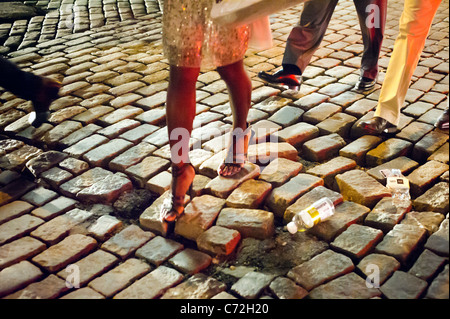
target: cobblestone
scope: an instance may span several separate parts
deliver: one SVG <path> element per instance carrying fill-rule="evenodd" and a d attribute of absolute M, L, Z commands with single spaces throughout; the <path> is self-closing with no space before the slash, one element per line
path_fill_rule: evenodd
<path fill-rule="evenodd" d="M 403 2 L 396 0 L 389 2 L 389 16 L 380 61 L 380 75 L 376 88 L 370 93 L 356 93 L 352 88 L 358 79 L 363 45 L 352 0 L 339 1 L 323 42 L 303 74 L 304 82 L 299 93 L 267 85 L 256 76 L 261 69 L 272 73 L 281 66 L 285 43 L 293 25 L 297 22 L 302 5 L 271 16 L 274 46 L 266 51 L 248 50 L 244 62 L 252 80 L 252 106 L 248 119 L 257 134 L 248 152 L 249 162 L 239 176 L 225 179 L 216 175 L 233 125 L 226 86 L 216 71 L 202 70 L 197 88 L 197 109 L 190 154 L 196 173 L 193 198 L 186 197 L 186 213 L 173 225 L 160 221 L 159 212 L 171 183 L 169 143 L 165 118 L 169 66 L 162 51 L 161 0 L 30 0 L 29 5 L 45 9 L 35 16 L 0 24 L 0 52 L 26 70 L 61 81 L 61 97 L 51 104 L 51 120 L 36 131 L 27 121 L 32 104 L 0 88 L 0 297 L 57 299 L 154 298 L 274 298 L 278 299 L 425 298 L 448 299 L 448 132 L 434 129 L 434 122 L 447 106 L 448 82 L 448 0 L 443 0 L 408 92 L 396 135 L 362 136 L 355 124 L 373 115 L 398 28 Z M 330 197 L 336 206 L 335 215 L 306 232 L 289 235 L 284 226 L 294 214 L 322 197 Z M 407 209 L 396 209 L 379 170 L 397 168 L 410 180 L 412 201 Z M 80 267 L 80 288 L 67 288 L 68 268 L 72 264 Z M 373 264 L 379 267 L 380 289 L 368 289 L 365 281 L 373 276 Z"/>

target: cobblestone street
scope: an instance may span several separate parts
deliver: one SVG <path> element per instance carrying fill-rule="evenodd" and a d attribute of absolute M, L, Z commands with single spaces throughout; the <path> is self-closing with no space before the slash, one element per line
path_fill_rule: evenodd
<path fill-rule="evenodd" d="M 364 137 L 355 125 L 373 116 L 396 36 L 404 1 L 388 0 L 388 18 L 380 61 L 380 74 L 376 88 L 365 95 L 354 91 L 364 50 L 353 0 L 340 0 L 324 39 L 305 72 L 300 93 L 270 85 L 257 78 L 258 71 L 274 72 L 280 68 L 288 34 L 299 19 L 303 4 L 270 16 L 274 47 L 260 52 L 250 48 L 244 61 L 253 83 L 252 106 L 248 119 L 256 133 L 255 143 L 249 146 L 249 161 L 235 178 L 222 178 L 216 174 L 228 143 L 232 124 L 227 87 L 215 70 L 201 72 L 197 87 L 197 110 L 189 155 L 196 170 L 193 198 L 189 198 L 184 215 L 172 225 L 159 221 L 159 211 L 171 185 L 170 154 L 165 116 L 169 66 L 162 52 L 161 5 L 157 0 L 36 0 L 19 2 L 39 9 L 40 14 L 11 21 L 0 21 L 0 53 L 26 70 L 61 81 L 60 98 L 52 103 L 50 121 L 36 129 L 27 122 L 33 105 L 0 87 L 0 298 L 83 299 L 305 299 L 449 299 L 449 133 L 435 128 L 434 123 L 448 106 L 449 82 L 449 0 L 443 0 L 434 22 L 409 90 L 396 134 Z M 294 215 L 322 197 L 331 198 L 337 210 L 334 216 L 306 232 L 290 235 L 285 226 Z M 380 169 L 398 168 L 410 180 L 412 202 L 409 208 L 396 209 Z M 379 286 L 369 284 L 375 273 Z"/>

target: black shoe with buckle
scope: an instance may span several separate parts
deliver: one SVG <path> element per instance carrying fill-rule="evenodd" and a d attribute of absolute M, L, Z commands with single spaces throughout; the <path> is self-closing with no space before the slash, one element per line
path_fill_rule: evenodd
<path fill-rule="evenodd" d="M 354 88 L 354 90 L 358 92 L 365 93 L 370 91 L 373 90 L 377 82 L 377 79 L 372 79 L 365 77 L 360 77 Z"/>
<path fill-rule="evenodd" d="M 359 128 L 366 134 L 371 135 L 378 135 L 383 133 L 390 134 L 395 133 L 397 130 L 397 126 L 380 117 L 375 116 L 372 119 L 360 122 L 357 126 Z"/>
<path fill-rule="evenodd" d="M 282 69 L 272 74 L 263 71 L 258 73 L 258 77 L 267 82 L 273 84 L 277 84 L 292 90 L 299 92 L 302 81 L 302 75 L 292 73 L 292 72 Z"/>

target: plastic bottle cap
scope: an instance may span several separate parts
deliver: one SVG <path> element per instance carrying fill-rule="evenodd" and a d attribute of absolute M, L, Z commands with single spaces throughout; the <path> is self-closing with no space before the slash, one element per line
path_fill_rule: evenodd
<path fill-rule="evenodd" d="M 287 230 L 292 234 L 294 234 L 298 232 L 298 229 L 295 223 L 293 222 L 291 222 L 287 224 Z"/>

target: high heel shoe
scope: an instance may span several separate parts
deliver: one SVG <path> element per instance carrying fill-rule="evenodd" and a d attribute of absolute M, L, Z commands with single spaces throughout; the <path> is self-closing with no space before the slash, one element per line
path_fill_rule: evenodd
<path fill-rule="evenodd" d="M 43 123 L 47 122 L 50 115 L 49 107 L 51 103 L 59 97 L 58 94 L 62 84 L 49 78 L 42 78 L 41 86 L 38 90 L 36 96 L 32 100 L 34 112 L 31 113 L 28 120 L 31 125 L 37 128 L 41 126 Z"/>
<path fill-rule="evenodd" d="M 163 202 L 160 213 L 160 217 L 161 221 L 173 222 L 180 216 L 184 213 L 185 196 L 188 192 L 192 199 L 193 195 L 192 187 L 195 174 L 195 170 L 193 166 L 189 163 L 185 163 L 180 166 L 172 165 L 172 176 L 171 193 L 169 197 Z"/>
<path fill-rule="evenodd" d="M 220 176 L 229 177 L 236 175 L 242 168 L 247 160 L 248 147 L 255 133 L 251 127 L 247 125 L 247 128 L 244 132 L 238 129 L 233 131 L 231 138 L 232 138 L 230 146 L 228 148 L 227 155 L 222 163 L 219 167 L 217 172 Z"/>

